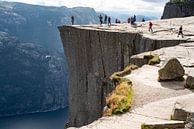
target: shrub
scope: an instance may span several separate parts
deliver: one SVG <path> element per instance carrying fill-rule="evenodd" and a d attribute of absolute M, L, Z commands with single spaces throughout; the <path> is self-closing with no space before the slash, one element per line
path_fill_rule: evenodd
<path fill-rule="evenodd" d="M 103 114 L 105 115 L 103 116 L 111 116 L 113 114 L 123 113 L 129 110 L 132 104 L 133 96 L 132 84 L 130 83 L 131 84 L 127 83 L 132 81 L 125 79 L 125 81 L 123 80 L 120 84 L 119 83 L 115 89 L 111 94 L 111 95 L 106 98 L 106 106 L 107 106 Z"/>

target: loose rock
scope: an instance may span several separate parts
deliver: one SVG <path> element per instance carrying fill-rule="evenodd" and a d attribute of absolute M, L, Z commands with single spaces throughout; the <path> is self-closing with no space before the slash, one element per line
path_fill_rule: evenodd
<path fill-rule="evenodd" d="M 159 81 L 163 81 L 174 80 L 180 80 L 181 78 L 181 81 L 185 73 L 185 71 L 183 67 L 179 61 L 175 58 L 171 58 L 173 59 L 168 60 L 162 67 L 158 72 L 159 74 Z"/>
<path fill-rule="evenodd" d="M 186 80 L 185 88 L 194 89 L 194 77 L 190 76 L 188 76 Z"/>
<path fill-rule="evenodd" d="M 185 129 L 194 129 L 194 113 L 190 113 L 187 118 L 186 125 L 185 124 Z"/>

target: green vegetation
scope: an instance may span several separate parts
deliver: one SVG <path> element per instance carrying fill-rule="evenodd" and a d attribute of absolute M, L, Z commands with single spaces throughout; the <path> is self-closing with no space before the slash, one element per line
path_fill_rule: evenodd
<path fill-rule="evenodd" d="M 144 59 L 147 59 L 148 60 L 148 64 L 151 65 L 159 64 L 160 62 L 160 60 L 159 55 L 155 54 L 149 54 L 151 55 L 146 55 L 145 54 Z"/>
<path fill-rule="evenodd" d="M 129 85 L 128 81 L 124 81 L 117 85 L 117 86 L 110 96 L 109 95 L 106 99 L 106 103 L 107 107 L 104 112 L 104 116 L 111 116 L 113 114 L 118 114 L 123 113 L 129 110 L 132 104 L 133 98 L 133 93 L 132 84 Z"/>
<path fill-rule="evenodd" d="M 122 77 L 125 76 L 131 73 L 132 70 L 138 69 L 138 66 L 134 65 L 135 64 L 131 64 L 127 66 L 126 66 L 124 70 L 122 71 L 116 72 L 111 75 L 110 78 L 114 83 L 118 84 L 122 82 L 123 80 L 127 81 Z M 128 79 L 129 83 L 131 83 L 130 79 L 129 81 Z"/>
<path fill-rule="evenodd" d="M 151 125 L 145 125 L 145 123 L 144 123 L 141 125 L 141 129 L 158 129 L 158 128 Z M 162 129 L 174 129 L 172 128 L 159 128 Z"/>
<path fill-rule="evenodd" d="M 110 79 L 117 85 L 115 89 L 106 99 L 106 105 L 107 107 L 104 112 L 104 116 L 111 116 L 113 114 L 118 114 L 123 113 L 129 110 L 132 104 L 133 98 L 133 94 L 132 83 L 129 79 L 122 77 L 129 74 L 130 74 L 132 70 L 138 69 L 138 66 L 131 64 L 130 64 L 122 71 L 116 72 L 111 75 Z"/>

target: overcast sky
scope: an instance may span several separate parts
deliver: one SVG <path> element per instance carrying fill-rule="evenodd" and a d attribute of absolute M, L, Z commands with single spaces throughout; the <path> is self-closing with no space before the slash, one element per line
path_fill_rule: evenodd
<path fill-rule="evenodd" d="M 5 0 L 8 1 L 14 1 L 27 3 L 34 4 L 44 5 L 61 6 L 65 6 L 69 7 L 82 6 L 93 7 L 95 10 L 100 11 L 126 11 L 134 13 L 149 13 L 149 14 L 153 13 L 153 15 L 160 14 L 163 12 L 164 6 L 167 1 L 170 1 L 168 0 Z M 0 1 L 4 1 L 2 0 L 0 0 Z"/>

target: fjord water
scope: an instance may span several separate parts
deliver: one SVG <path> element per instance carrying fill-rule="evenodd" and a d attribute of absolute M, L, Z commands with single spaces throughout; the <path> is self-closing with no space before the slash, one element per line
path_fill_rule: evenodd
<path fill-rule="evenodd" d="M 42 113 L 37 113 L 25 115 L 20 115 L 11 117 L 1 118 L 0 119 L 0 129 L 64 129 L 64 125 L 66 122 L 68 118 L 68 108 L 63 109 L 55 111 Z"/>

